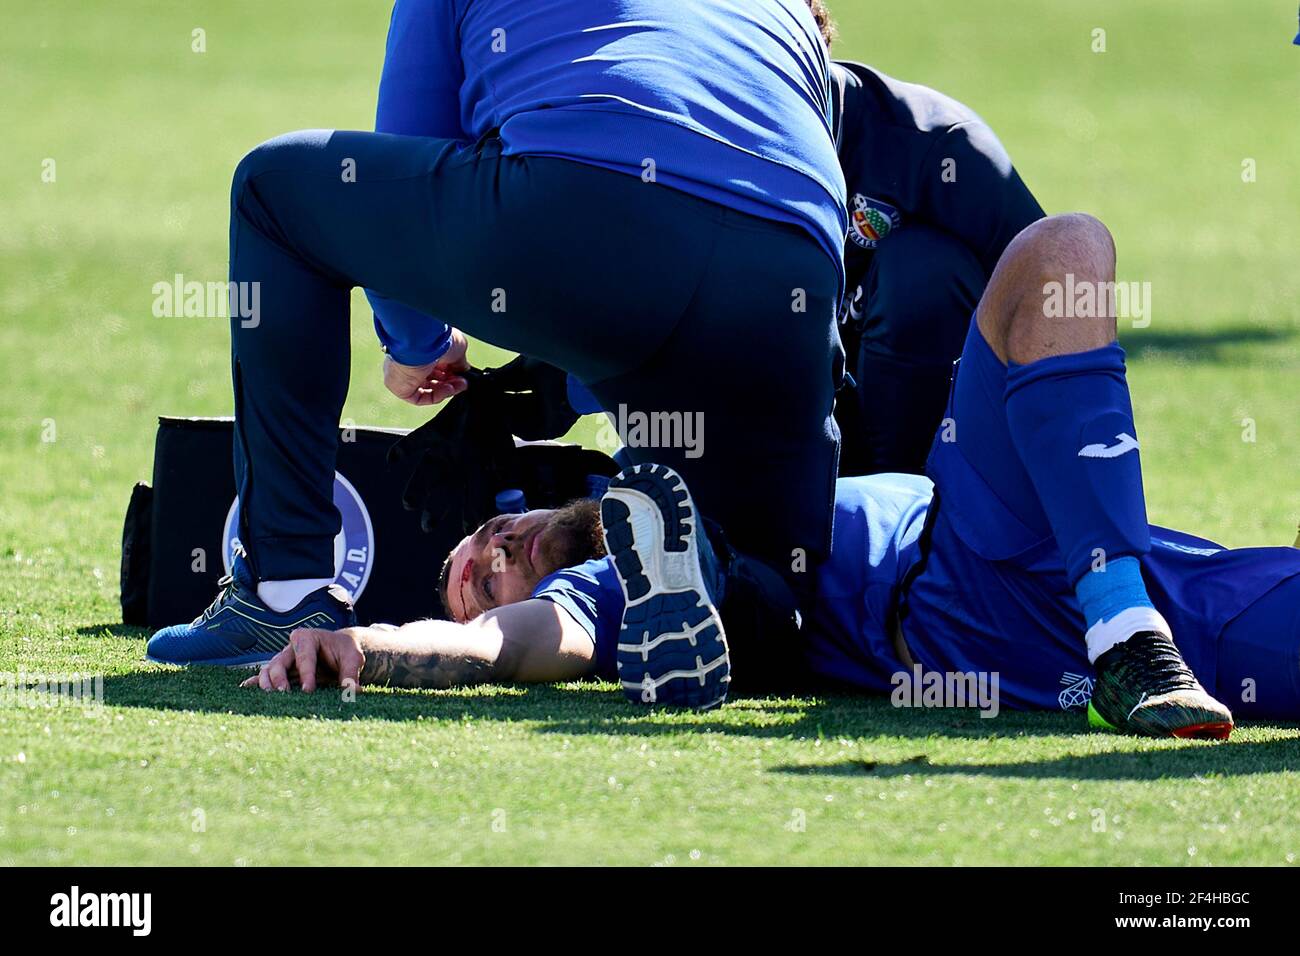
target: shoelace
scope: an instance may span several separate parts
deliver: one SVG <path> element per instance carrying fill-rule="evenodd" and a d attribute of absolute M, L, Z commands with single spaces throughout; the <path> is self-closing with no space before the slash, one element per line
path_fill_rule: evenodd
<path fill-rule="evenodd" d="M 220 605 L 226 600 L 229 594 L 234 589 L 234 576 L 232 574 L 221 577 L 218 582 L 219 591 L 217 596 L 200 617 L 200 620 L 207 620 L 211 615 L 215 614 Z"/>
<path fill-rule="evenodd" d="M 1194 689 L 1197 685 L 1195 675 L 1187 665 L 1173 643 L 1162 635 L 1154 633 L 1135 635 L 1123 644 L 1124 652 L 1123 667 L 1136 671 L 1143 679 L 1141 683 L 1152 695 L 1178 690 Z"/>

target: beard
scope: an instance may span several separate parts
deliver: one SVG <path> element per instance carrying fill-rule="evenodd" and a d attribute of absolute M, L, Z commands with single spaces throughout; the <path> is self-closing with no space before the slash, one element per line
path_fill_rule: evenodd
<path fill-rule="evenodd" d="M 575 566 L 606 555 L 600 516 L 600 502 L 595 499 L 579 499 L 557 510 L 549 525 L 549 532 L 540 563 L 548 568 L 542 576 L 564 568 Z"/>

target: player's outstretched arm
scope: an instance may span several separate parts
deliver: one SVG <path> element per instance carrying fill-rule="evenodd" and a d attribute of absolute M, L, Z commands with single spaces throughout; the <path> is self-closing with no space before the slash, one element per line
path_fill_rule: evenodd
<path fill-rule="evenodd" d="M 384 685 L 408 688 L 442 688 L 503 681 L 538 683 L 573 679 L 590 674 L 594 665 L 594 646 L 588 634 L 566 611 L 549 601 L 529 600 L 491 610 L 467 624 L 428 620 L 415 622 L 396 629 L 358 627 L 335 631 L 300 629 L 293 633 L 289 645 L 240 686 L 287 692 L 297 682 L 307 693 L 326 683 L 345 686 Z"/>

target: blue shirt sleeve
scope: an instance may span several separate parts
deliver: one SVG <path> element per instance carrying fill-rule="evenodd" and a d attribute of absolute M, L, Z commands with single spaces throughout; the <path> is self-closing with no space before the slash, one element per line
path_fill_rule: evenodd
<path fill-rule="evenodd" d="M 420 366 L 432 363 L 444 354 L 450 346 L 451 330 L 447 324 L 433 317 L 367 289 L 365 293 L 373 311 L 376 332 L 387 354 L 398 364 L 410 366 Z"/>
<path fill-rule="evenodd" d="M 595 646 L 596 675 L 606 680 L 617 681 L 617 643 L 624 604 L 622 592 L 611 558 L 591 560 L 578 566 L 557 571 L 543 579 L 534 591 L 532 597 L 552 602 L 565 610 L 587 631 Z"/>
<path fill-rule="evenodd" d="M 590 391 L 580 380 L 570 374 L 566 380 L 566 396 L 571 408 L 580 415 L 603 413 L 603 408 Z"/>
<path fill-rule="evenodd" d="M 391 19 L 380 83 L 375 127 L 377 132 L 460 140 L 470 139 L 462 128 L 460 114 L 460 91 L 464 81 L 464 69 L 459 48 L 457 4 L 452 0 L 396 0 Z"/>
<path fill-rule="evenodd" d="M 460 90 L 465 76 L 458 43 L 456 0 L 397 0 L 393 9 L 379 89 L 375 128 L 376 132 L 466 140 L 460 118 Z M 366 290 L 374 314 L 376 331 L 387 353 L 399 364 L 415 366 L 429 364 L 445 353 L 451 341 L 447 324 L 420 311 Z"/>

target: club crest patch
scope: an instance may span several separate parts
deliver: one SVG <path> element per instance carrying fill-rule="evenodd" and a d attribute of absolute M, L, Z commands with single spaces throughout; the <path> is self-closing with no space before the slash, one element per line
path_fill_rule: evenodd
<path fill-rule="evenodd" d="M 886 236 L 901 224 L 901 215 L 896 208 L 882 201 L 859 194 L 854 194 L 850 202 L 850 226 L 848 235 L 850 240 L 860 247 L 866 249 L 875 249 Z"/>
<path fill-rule="evenodd" d="M 342 517 L 342 527 L 334 541 L 335 582 L 346 590 L 354 602 L 359 599 L 369 579 L 374 561 L 374 534 L 371 519 L 360 495 L 348 480 L 336 471 L 333 492 L 333 502 Z M 223 531 L 223 562 L 226 574 L 230 574 L 234 554 L 239 545 L 239 505 L 237 497 L 228 511 Z"/>

